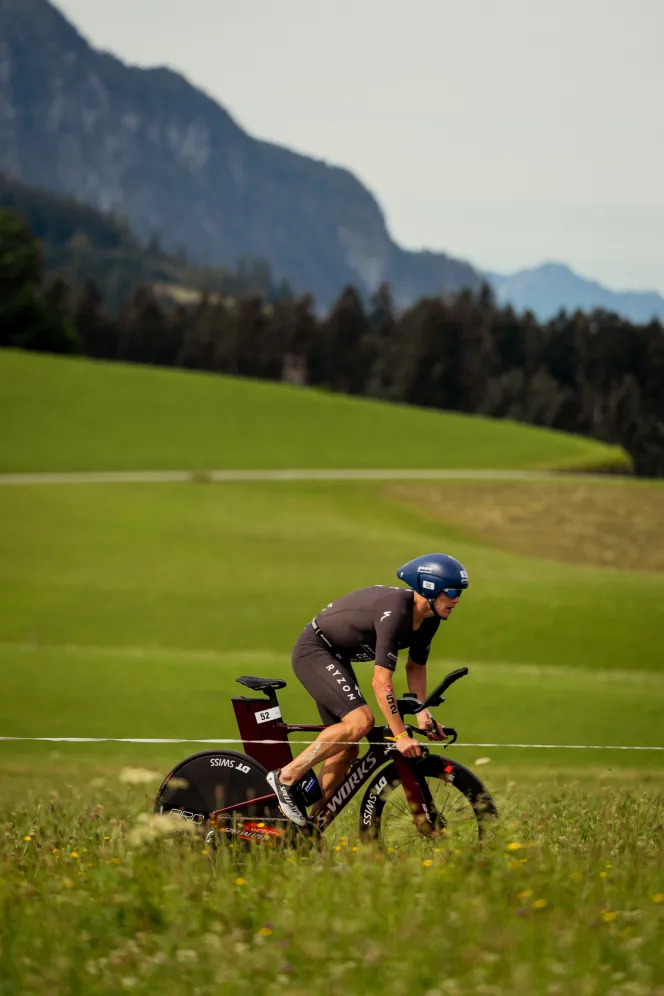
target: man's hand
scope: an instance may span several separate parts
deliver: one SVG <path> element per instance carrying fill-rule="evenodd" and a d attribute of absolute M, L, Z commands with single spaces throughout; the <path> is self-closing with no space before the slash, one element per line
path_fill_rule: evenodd
<path fill-rule="evenodd" d="M 443 741 L 447 736 L 443 727 L 435 721 L 428 711 L 424 712 L 417 714 L 418 726 L 420 730 L 427 732 L 427 736 L 430 741 Z"/>
<path fill-rule="evenodd" d="M 411 758 L 421 757 L 422 749 L 419 743 L 411 737 L 402 737 L 401 739 L 396 741 L 396 746 L 400 753 L 406 757 Z"/>

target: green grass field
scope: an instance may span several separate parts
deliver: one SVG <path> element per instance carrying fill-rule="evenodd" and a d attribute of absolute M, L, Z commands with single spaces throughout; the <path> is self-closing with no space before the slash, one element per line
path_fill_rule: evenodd
<path fill-rule="evenodd" d="M 438 717 L 458 728 L 461 742 L 662 746 L 664 605 L 662 484 L 611 479 L 605 483 L 583 481 L 419 484 L 293 482 L 0 486 L 0 736 L 236 737 L 228 696 L 245 691 L 233 679 L 243 672 L 284 676 L 281 707 L 290 721 L 315 721 L 315 709 L 290 672 L 289 651 L 301 627 L 331 598 L 361 584 L 396 582 L 395 568 L 418 553 L 438 549 L 458 555 L 470 572 L 471 586 L 433 644 L 430 682 L 463 662 L 471 674 L 451 689 Z M 211 853 L 198 838 L 176 838 L 145 821 L 160 774 L 197 745 L 77 744 L 0 741 L 0 794 L 5 830 L 0 849 L 0 995 L 151 992 L 276 996 L 421 990 L 426 996 L 663 996 L 664 753 L 456 747 L 449 752 L 482 775 L 503 817 L 494 843 L 482 852 L 394 856 L 358 846 L 355 805 L 332 829 L 323 855 Z M 576 459 L 590 442 L 462 418 L 464 436 L 431 458 L 430 428 L 438 418 L 444 442 L 452 416 L 380 406 L 269 385 L 0 353 L 3 471 L 218 466 L 318 466 L 317 425 L 331 436 L 328 466 L 388 466 L 398 459 L 377 430 L 389 416 L 403 466 L 531 467 Z M 233 391 L 266 404 L 225 436 L 208 429 L 220 412 L 230 419 Z M 143 787 L 123 781 L 122 766 L 149 769 Z M 427 423 L 419 451 L 407 442 L 420 418 Z M 271 443 L 288 426 L 283 453 Z M 369 694 L 370 666 L 357 665 Z M 293 432 L 305 408 L 303 434 Z"/>
<path fill-rule="evenodd" d="M 586 468 L 610 465 L 626 467 L 629 463 L 621 450 L 581 438 L 529 426 L 344 397 L 323 392 L 235 378 L 4 351 L 0 352 L 0 424 L 10 428 L 0 434 L 0 472 L 233 468 L 513 468 L 517 469 Z"/>
<path fill-rule="evenodd" d="M 661 739 L 664 577 L 659 571 L 625 572 L 527 557 L 477 542 L 454 526 L 391 497 L 384 484 L 284 483 L 243 484 L 75 485 L 0 489 L 0 595 L 5 609 L 0 620 L 0 656 L 4 674 L 0 724 L 5 735 L 198 737 L 233 736 L 227 699 L 238 673 L 290 674 L 288 653 L 302 626 L 332 598 L 362 584 L 394 582 L 394 568 L 420 550 L 449 549 L 462 559 L 470 572 L 471 588 L 434 643 L 431 666 L 432 680 L 463 661 L 473 672 L 451 695 L 449 710 L 466 740 L 562 743 L 658 743 Z M 282 697 L 285 710 L 298 721 L 313 718 L 313 708 L 294 679 Z M 611 485 L 616 495 L 646 493 L 637 484 Z M 629 756 L 593 757 L 592 763 L 625 764 Z M 520 483 L 515 496 L 541 485 Z M 99 748 L 84 753 L 100 761 Z M 656 756 L 642 757 L 640 763 L 655 763 Z M 109 760 L 118 748 L 104 747 Z"/>

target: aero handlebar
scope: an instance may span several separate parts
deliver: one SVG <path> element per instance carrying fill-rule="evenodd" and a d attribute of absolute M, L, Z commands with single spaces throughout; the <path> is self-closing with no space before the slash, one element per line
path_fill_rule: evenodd
<path fill-rule="evenodd" d="M 438 706 L 445 701 L 443 694 L 455 681 L 468 674 L 468 667 L 462 667 L 448 674 L 443 680 L 427 697 L 421 704 L 413 693 L 407 693 L 403 698 L 398 701 L 399 711 L 402 717 L 408 714 L 415 714 L 425 709 Z"/>

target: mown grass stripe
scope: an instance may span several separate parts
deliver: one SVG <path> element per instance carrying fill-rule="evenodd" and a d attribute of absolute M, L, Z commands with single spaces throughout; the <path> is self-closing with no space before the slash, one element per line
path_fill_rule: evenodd
<path fill-rule="evenodd" d="M 383 469 L 349 469 L 323 470 L 294 469 L 272 470 L 230 470 L 218 469 L 194 471 L 190 470 L 158 471 L 116 471 L 9 474 L 0 474 L 0 486 L 91 484 L 214 482 L 325 481 L 461 480 L 502 481 L 572 480 L 576 482 L 592 480 L 606 482 L 606 475 L 594 474 L 568 474 L 545 471 L 462 469 L 405 469 L 401 468 Z"/>

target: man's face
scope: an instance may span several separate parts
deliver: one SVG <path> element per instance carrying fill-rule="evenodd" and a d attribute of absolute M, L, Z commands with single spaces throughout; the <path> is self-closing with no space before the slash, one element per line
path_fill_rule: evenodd
<path fill-rule="evenodd" d="M 437 615 L 443 619 L 447 619 L 459 601 L 459 597 L 453 599 L 443 592 L 441 592 L 435 600 L 434 607 Z"/>

